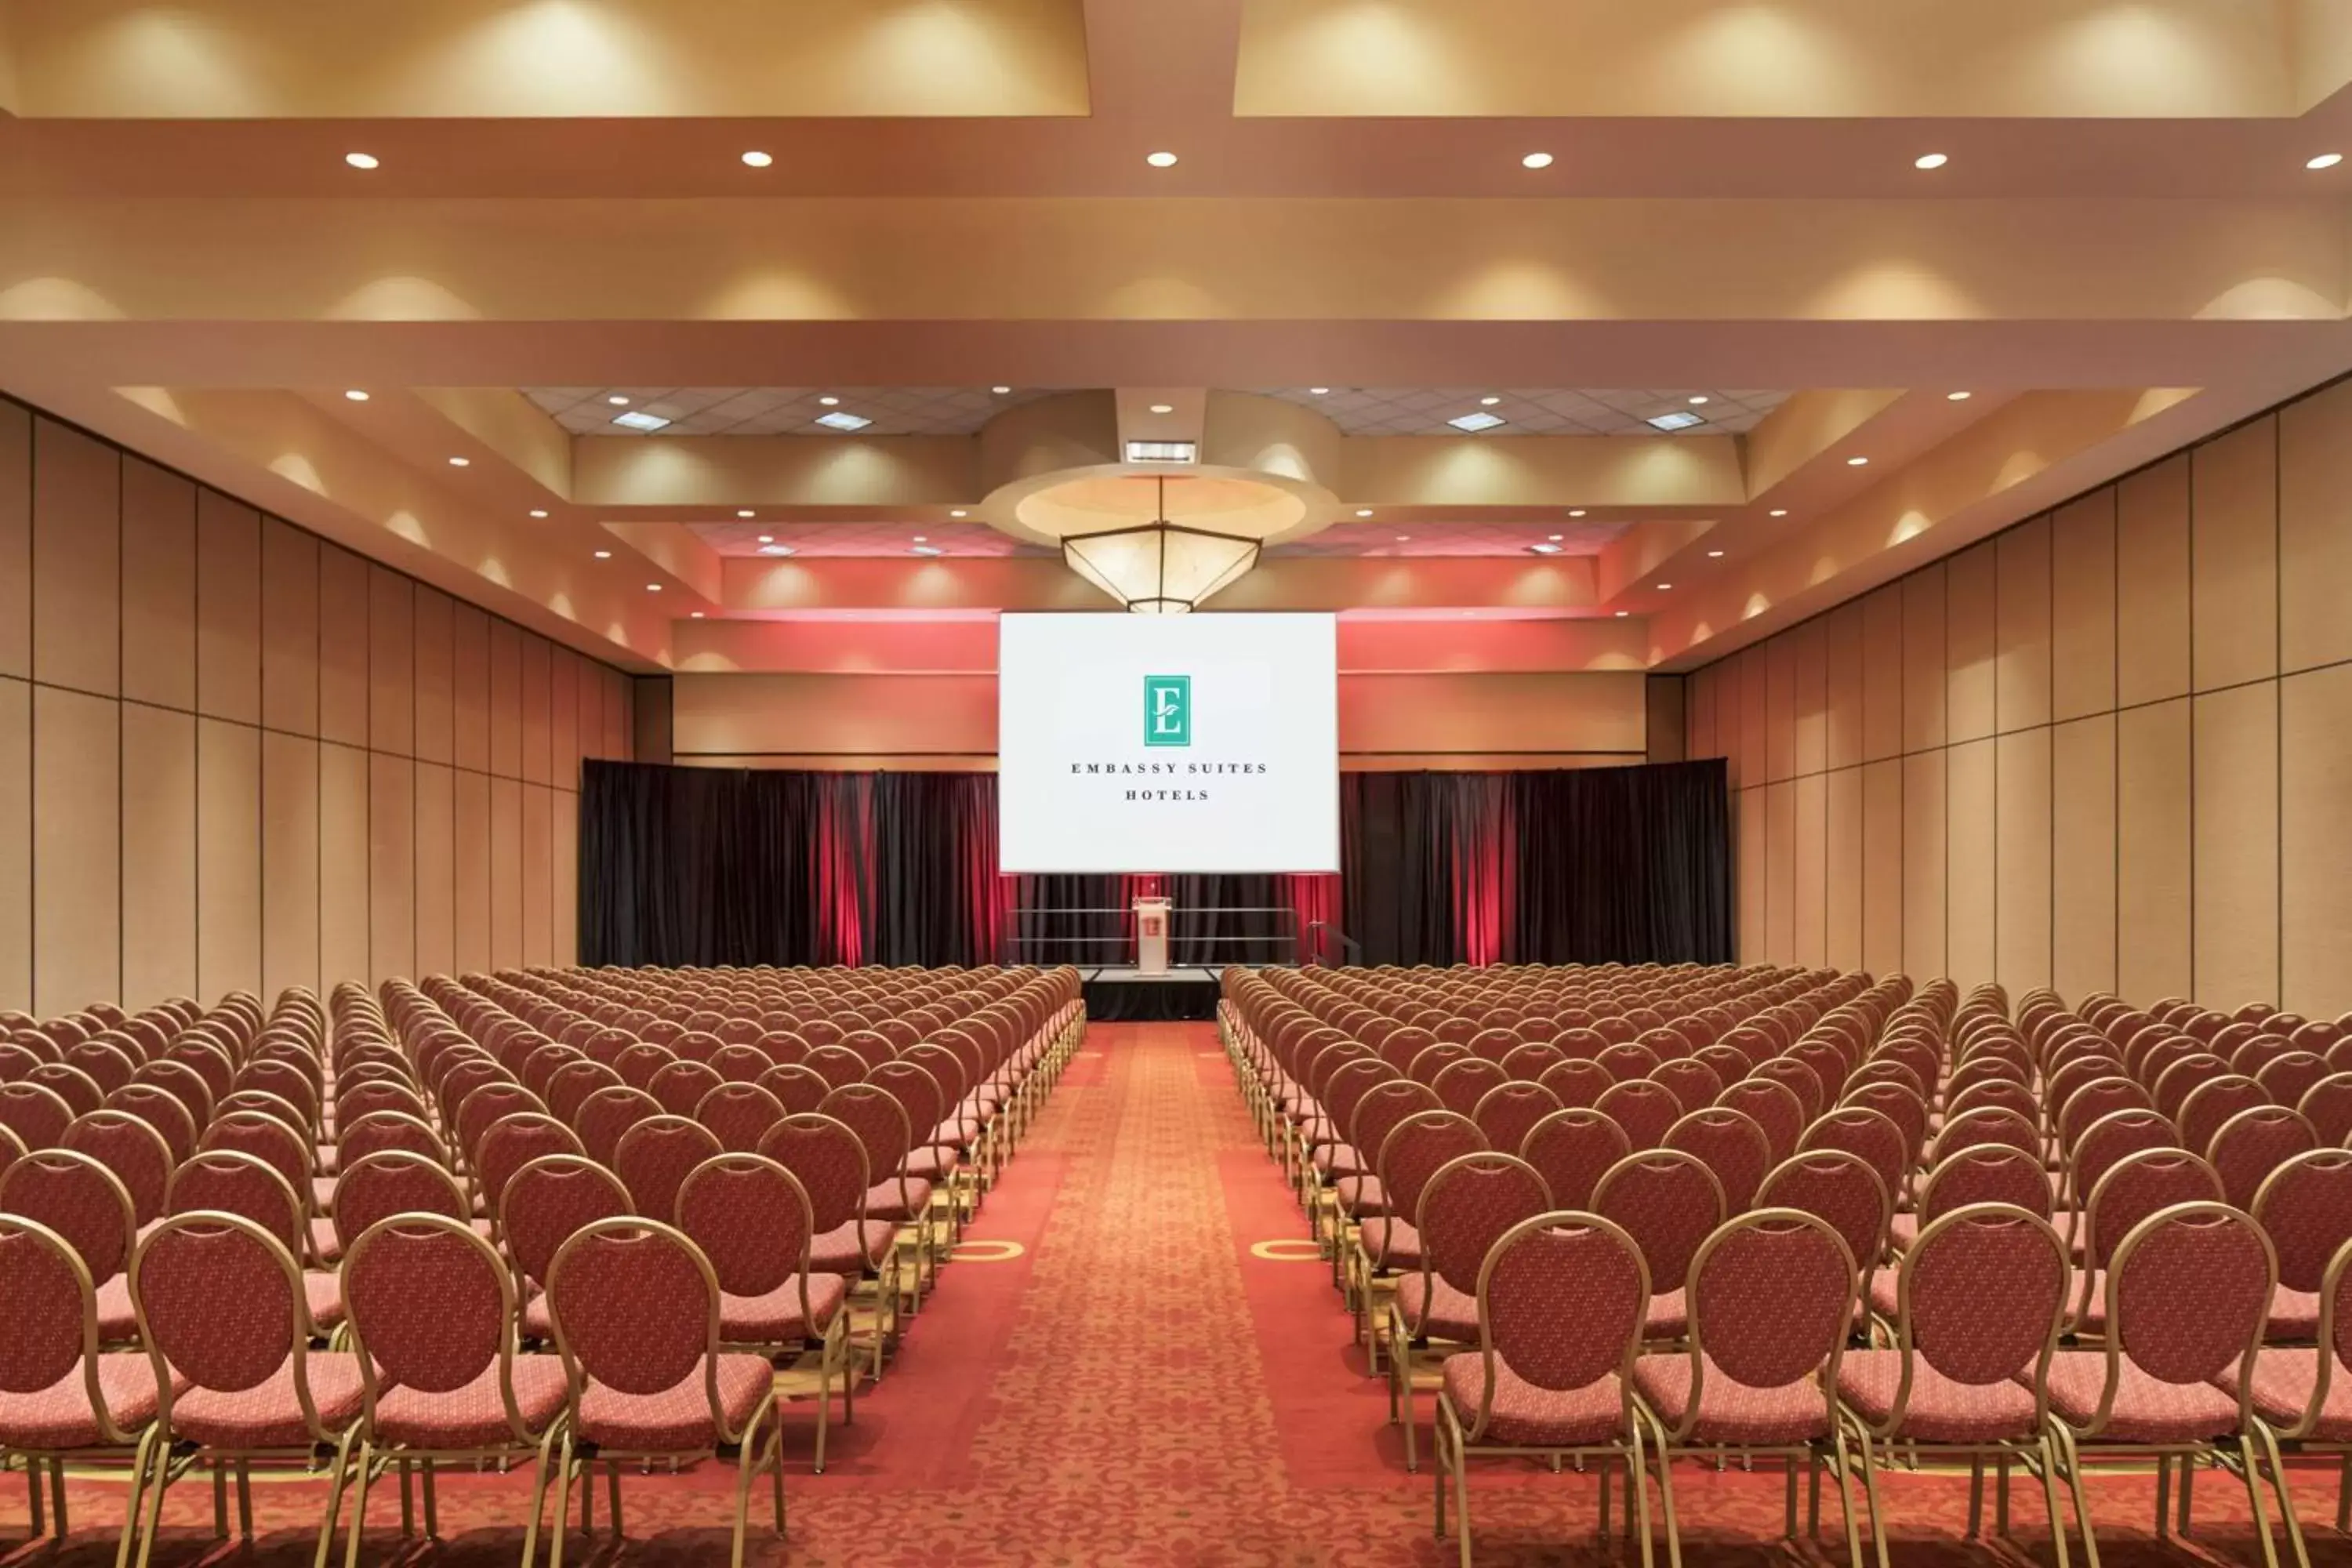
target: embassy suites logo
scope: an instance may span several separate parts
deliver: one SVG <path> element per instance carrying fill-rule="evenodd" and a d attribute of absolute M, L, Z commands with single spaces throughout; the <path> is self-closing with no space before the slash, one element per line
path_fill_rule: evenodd
<path fill-rule="evenodd" d="M 1192 728 L 1192 686 L 1190 675 L 1146 675 L 1143 679 L 1145 719 L 1144 744 L 1148 747 L 1190 747 Z"/>
<path fill-rule="evenodd" d="M 1154 674 L 1143 676 L 1143 746 L 1147 749 L 1190 748 L 1192 741 L 1192 688 L 1190 675 Z M 1105 778 L 1168 777 L 1205 778 L 1210 776 L 1264 775 L 1269 765 L 1263 761 L 1169 761 L 1069 763 L 1071 775 Z M 1202 785 L 1173 788 L 1129 787 L 1122 792 L 1127 802 L 1207 802 L 1211 792 Z"/>

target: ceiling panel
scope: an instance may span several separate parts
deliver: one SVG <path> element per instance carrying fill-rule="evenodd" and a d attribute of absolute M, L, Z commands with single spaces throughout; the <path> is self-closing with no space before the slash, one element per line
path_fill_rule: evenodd
<path fill-rule="evenodd" d="M 1656 436 L 1662 432 L 1646 422 L 1651 416 L 1685 413 L 1697 415 L 1703 422 L 1687 427 L 1691 435 L 1744 433 L 1792 394 L 1785 391 L 1680 389 L 1412 388 L 1335 386 L 1328 388 L 1259 388 L 1260 393 L 1318 410 L 1349 436 L 1458 436 L 1464 433 L 1446 422 L 1462 416 L 1484 412 L 1503 418 L 1505 424 L 1479 433 L 1490 436 Z"/>
<path fill-rule="evenodd" d="M 996 412 L 1050 395 L 1053 389 L 1017 389 L 999 395 L 988 387 L 525 387 L 524 395 L 574 435 L 825 436 L 968 435 L 977 432 Z M 635 410 L 671 421 L 659 432 L 645 432 L 613 423 L 615 416 Z M 855 432 L 844 432 L 816 424 L 819 416 L 837 412 L 859 416 L 873 422 Z"/>

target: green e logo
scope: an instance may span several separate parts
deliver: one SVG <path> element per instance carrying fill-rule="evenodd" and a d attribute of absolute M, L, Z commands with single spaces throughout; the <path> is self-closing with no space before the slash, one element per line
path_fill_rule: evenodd
<path fill-rule="evenodd" d="M 1188 747 L 1190 742 L 1190 677 L 1181 675 L 1148 675 L 1144 678 L 1145 745 L 1149 747 Z"/>

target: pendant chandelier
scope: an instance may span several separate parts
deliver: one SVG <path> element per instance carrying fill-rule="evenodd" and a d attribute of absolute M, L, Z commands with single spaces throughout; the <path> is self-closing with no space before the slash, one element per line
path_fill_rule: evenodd
<path fill-rule="evenodd" d="M 1258 562 L 1260 540 L 1174 522 L 1166 518 L 1166 479 L 1158 479 L 1158 503 L 1152 521 L 1123 528 L 1066 536 L 1061 541 L 1066 564 L 1137 614 L 1183 615 L 1248 572 Z"/>

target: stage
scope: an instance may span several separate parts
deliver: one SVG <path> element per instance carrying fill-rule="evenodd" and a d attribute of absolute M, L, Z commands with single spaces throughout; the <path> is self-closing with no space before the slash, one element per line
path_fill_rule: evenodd
<path fill-rule="evenodd" d="M 1217 968 L 1207 966 L 1171 966 L 1165 974 L 1144 974 L 1132 966 L 1081 967 L 1083 996 L 1089 1020 L 1119 1022 L 1140 1021 L 1203 1020 L 1213 1018 L 1220 995 Z"/>

